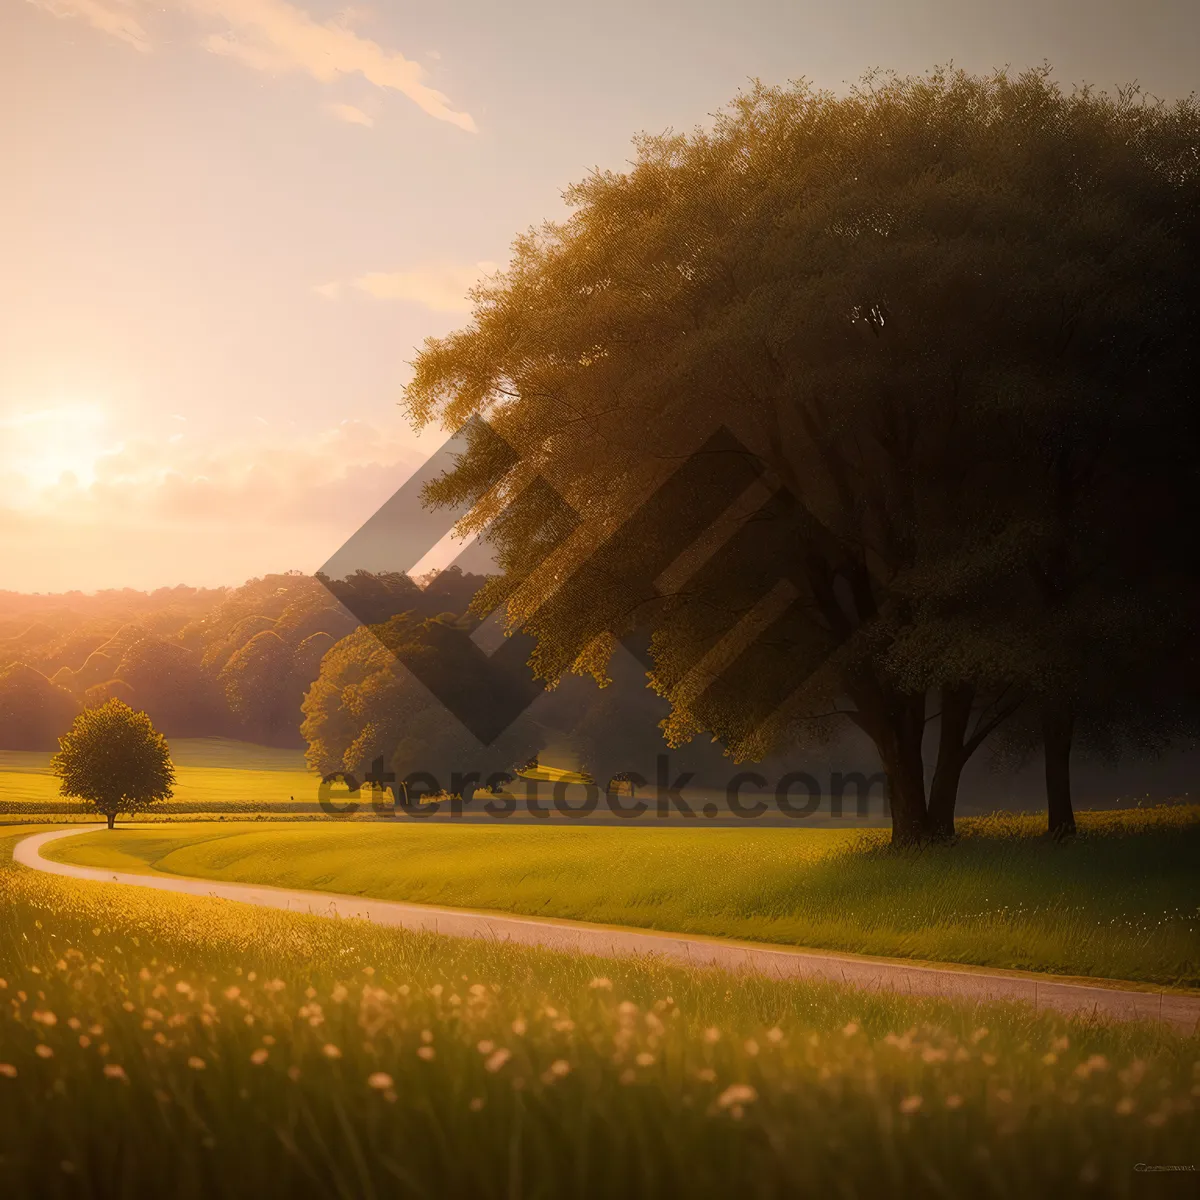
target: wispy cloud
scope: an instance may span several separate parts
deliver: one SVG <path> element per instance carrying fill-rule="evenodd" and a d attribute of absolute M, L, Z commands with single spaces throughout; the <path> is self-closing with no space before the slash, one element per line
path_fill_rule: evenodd
<path fill-rule="evenodd" d="M 233 60 L 253 70 L 271 73 L 300 72 L 326 85 L 348 76 L 359 75 L 378 88 L 403 94 L 427 114 L 469 132 L 478 131 L 471 114 L 455 109 L 447 96 L 429 84 L 427 67 L 356 32 L 348 23 L 353 14 L 344 14 L 341 21 L 321 21 L 288 0 L 169 0 L 174 11 L 211 30 L 202 34 L 201 45 L 211 52 Z M 59 17 L 74 16 L 144 52 L 151 49 L 150 37 L 134 15 L 134 10 L 152 10 L 151 0 L 29 0 L 41 8 Z M 371 119 L 351 105 L 337 105 L 343 120 L 370 125 Z"/>
<path fill-rule="evenodd" d="M 348 281 L 334 281 L 316 286 L 313 290 L 331 300 L 340 300 L 346 288 L 353 288 L 378 300 L 399 300 L 417 303 L 437 312 L 455 313 L 471 311 L 469 292 L 482 278 L 496 271 L 499 266 L 493 262 L 479 262 L 474 264 L 435 263 L 416 267 L 407 271 L 367 273 Z"/>
<path fill-rule="evenodd" d="M 115 37 L 142 52 L 149 52 L 152 48 L 149 35 L 132 13 L 132 4 L 126 0 L 28 0 L 34 5 L 60 18 L 75 17 L 83 19 L 94 28 Z"/>
<path fill-rule="evenodd" d="M 341 103 L 333 103 L 327 106 L 331 113 L 346 123 L 362 125 L 368 128 L 374 126 L 374 119 L 360 108 L 349 104 Z"/>
<path fill-rule="evenodd" d="M 204 43 L 209 50 L 232 57 L 256 69 L 305 72 L 321 82 L 331 82 L 343 75 L 359 74 L 378 87 L 403 93 L 429 115 L 474 133 L 476 126 L 470 114 L 454 110 L 447 96 L 426 84 L 427 71 L 421 64 L 360 35 L 346 25 L 318 22 L 308 13 L 285 0 L 181 0 L 198 15 L 219 19 L 228 31 L 208 36 Z"/>

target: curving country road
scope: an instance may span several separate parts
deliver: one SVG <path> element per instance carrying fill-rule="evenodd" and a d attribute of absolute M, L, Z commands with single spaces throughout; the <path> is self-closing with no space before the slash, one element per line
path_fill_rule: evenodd
<path fill-rule="evenodd" d="M 66 877 L 208 897 L 319 916 L 363 919 L 382 925 L 458 937 L 473 937 L 606 957 L 654 955 L 696 966 L 752 971 L 773 977 L 823 979 L 863 988 L 976 1002 L 1013 1001 L 1031 1004 L 1035 1010 L 1099 1016 L 1109 1020 L 1159 1020 L 1182 1034 L 1200 1033 L 1200 994 L 1167 992 L 1095 983 L 1058 981 L 1052 977 L 951 966 L 921 965 L 870 957 L 590 924 L 583 922 L 504 915 L 262 885 L 251 885 L 166 875 L 145 875 L 55 862 L 41 857 L 41 848 L 53 841 L 104 827 L 88 825 L 32 835 L 15 844 L 13 861 L 28 868 Z"/>

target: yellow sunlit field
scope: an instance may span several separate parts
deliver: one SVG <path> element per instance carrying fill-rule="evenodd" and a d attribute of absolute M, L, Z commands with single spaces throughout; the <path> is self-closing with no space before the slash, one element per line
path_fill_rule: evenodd
<path fill-rule="evenodd" d="M 302 751 L 275 748 L 215 737 L 171 739 L 171 754 L 177 777 L 172 800 L 155 806 L 148 819 L 189 815 L 263 814 L 270 815 L 319 813 L 319 776 L 307 768 Z M 62 797 L 50 767 L 50 754 L 42 751 L 0 751 L 0 820 L 44 816 L 87 816 L 86 809 L 77 801 Z M 521 773 L 525 777 L 552 784 L 562 781 L 575 784 L 582 778 L 570 771 L 544 766 Z M 368 806 L 370 793 L 368 788 L 361 799 Z"/>
<path fill-rule="evenodd" d="M 178 779 L 172 800 L 158 807 L 155 815 L 317 811 L 319 778 L 306 768 L 302 751 L 281 750 L 220 738 L 173 739 L 170 748 Z M 60 796 L 58 782 L 51 773 L 48 753 L 31 751 L 0 751 L 0 820 L 45 815 L 86 815 L 80 803 Z"/>

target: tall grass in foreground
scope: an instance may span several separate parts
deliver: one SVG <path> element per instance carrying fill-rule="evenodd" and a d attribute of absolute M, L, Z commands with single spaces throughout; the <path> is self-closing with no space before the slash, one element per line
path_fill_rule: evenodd
<path fill-rule="evenodd" d="M 1044 817 L 1000 816 L 961 821 L 959 843 L 900 853 L 888 846 L 888 831 L 741 828 L 569 827 L 426 825 L 416 820 L 345 824 L 334 821 L 288 826 L 228 822 L 107 831 L 53 844 L 46 856 L 88 865 L 129 867 L 134 862 L 182 875 L 285 886 L 893 956 L 1200 987 L 1200 810 L 1194 805 L 1079 815 L 1080 835 L 1066 846 L 1044 838 Z"/>
<path fill-rule="evenodd" d="M 1148 1027 L 1090 1025 L 1004 1006 L 983 1008 L 627 961 L 605 961 L 392 930 L 54 878 L 5 865 L 0 878 L 0 1196 L 186 1197 L 931 1196 L 1143 1195 L 1136 1163 L 1185 1164 L 1195 1160 L 1200 1096 L 1200 1042 Z M 8 864 L 12 839 L 0 842 L 0 863 Z"/>

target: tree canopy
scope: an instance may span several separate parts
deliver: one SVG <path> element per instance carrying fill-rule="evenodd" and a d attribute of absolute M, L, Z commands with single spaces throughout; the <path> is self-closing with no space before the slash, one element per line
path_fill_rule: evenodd
<path fill-rule="evenodd" d="M 931 832 L 924 740 L 936 715 L 943 816 L 969 753 L 1030 697 L 1063 724 L 1084 677 L 1060 652 L 1065 629 L 1078 647 L 1100 608 L 1137 593 L 1135 544 L 1154 516 L 1128 497 L 1186 464 L 1175 451 L 1190 428 L 1200 272 L 1200 109 L 1154 104 L 1137 92 L 1064 91 L 1042 70 L 1017 75 L 872 78 L 843 98 L 807 87 L 753 88 L 703 131 L 641 138 L 629 172 L 599 172 L 568 191 L 573 216 L 519 237 L 509 269 L 476 288 L 472 324 L 422 348 L 405 401 L 413 420 L 455 428 L 480 413 L 519 456 L 516 468 L 484 438 L 426 492 L 431 504 L 473 504 L 467 527 L 494 525 L 509 621 L 537 638 L 532 663 L 543 679 L 583 670 L 602 678 L 615 642 L 638 628 L 653 633 L 651 680 L 671 704 L 667 738 L 717 737 L 735 759 L 756 758 L 847 719 L 871 737 L 889 778 L 895 839 L 908 842 Z M 648 522 L 646 504 L 696 451 L 740 482 L 740 521 L 713 500 L 713 470 L 696 470 L 678 487 L 675 508 Z M 680 522 L 708 549 L 665 582 L 656 556 L 676 541 Z M 1068 620 L 1065 602 L 1118 542 L 1120 571 L 1100 571 L 1083 620 Z M 563 533 L 561 497 L 581 519 Z M 1119 538 L 1097 536 L 1115 517 Z M 1134 624 L 1152 619 L 1132 603 Z"/>
<path fill-rule="evenodd" d="M 138 812 L 173 795 L 175 776 L 167 741 L 155 728 L 147 715 L 114 698 L 99 706 L 82 710 L 70 729 L 59 740 L 59 749 L 52 759 L 52 770 L 60 778 L 60 794 L 87 802 L 106 817 L 110 830 L 119 812 Z"/>

